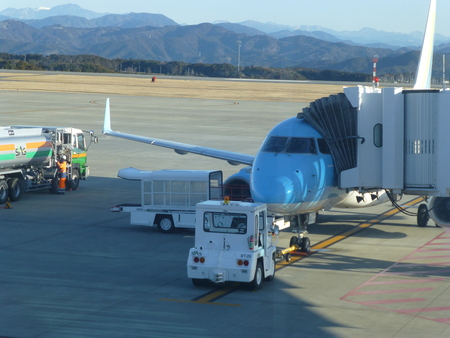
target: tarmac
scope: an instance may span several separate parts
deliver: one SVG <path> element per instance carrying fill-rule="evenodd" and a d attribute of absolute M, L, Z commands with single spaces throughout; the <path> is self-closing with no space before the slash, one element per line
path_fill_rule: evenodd
<path fill-rule="evenodd" d="M 318 223 L 308 228 L 313 250 L 309 256 L 295 254 L 289 263 L 282 259 L 278 260 L 275 281 L 265 282 L 261 290 L 253 293 L 237 285 L 195 287 L 187 277 L 186 266 L 188 252 L 194 243 L 194 230 L 180 230 L 172 234 L 162 234 L 154 227 L 130 226 L 128 214 L 110 212 L 110 206 L 139 201 L 139 183 L 116 178 L 118 170 L 127 166 L 145 170 L 172 169 L 221 169 L 225 178 L 242 168 L 230 166 L 226 162 L 190 154 L 182 156 L 170 150 L 101 135 L 106 95 L 0 91 L 0 119 L 2 125 L 47 125 L 70 126 L 95 131 L 101 142 L 90 146 L 88 156 L 91 178 L 81 182 L 78 190 L 61 195 L 52 195 L 45 191 L 27 193 L 9 209 L 0 209 L 0 337 L 285 337 L 450 337 L 450 233 L 431 224 L 425 228 L 417 227 L 415 218 L 398 212 L 389 204 L 363 209 L 332 210 L 320 214 Z M 251 154 L 255 154 L 268 131 L 277 123 L 298 113 L 307 103 L 258 102 L 111 96 L 112 126 L 115 130 Z M 286 248 L 293 233 L 285 230 L 279 235 L 278 248 Z M 415 196 L 404 196 L 401 202 L 415 212 L 418 202 Z"/>

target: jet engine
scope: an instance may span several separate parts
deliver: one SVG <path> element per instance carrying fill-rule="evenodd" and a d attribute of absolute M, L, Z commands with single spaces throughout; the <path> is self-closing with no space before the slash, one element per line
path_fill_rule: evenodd
<path fill-rule="evenodd" d="M 442 227 L 450 228 L 450 197 L 430 197 L 428 201 L 429 214 L 430 218 L 434 220 L 436 224 Z"/>
<path fill-rule="evenodd" d="M 245 167 L 235 174 L 226 179 L 224 183 L 224 195 L 230 197 L 230 200 L 239 201 L 253 201 L 250 188 L 250 183 L 251 167 Z"/>

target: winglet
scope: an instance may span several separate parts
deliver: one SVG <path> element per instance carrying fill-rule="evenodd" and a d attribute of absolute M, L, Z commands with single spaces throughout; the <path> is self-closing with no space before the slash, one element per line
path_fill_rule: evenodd
<path fill-rule="evenodd" d="M 414 89 L 430 89 L 431 85 L 431 79 L 433 62 L 434 42 L 435 31 L 436 13 L 436 0 L 431 0 L 428 17 L 427 24 L 422 47 L 421 55 L 417 71 L 416 80 L 414 87 Z"/>
<path fill-rule="evenodd" d="M 102 133 L 105 134 L 112 131 L 111 129 L 110 114 L 110 102 L 109 98 L 107 98 L 105 108 L 104 120 L 104 124 L 103 128 Z"/>

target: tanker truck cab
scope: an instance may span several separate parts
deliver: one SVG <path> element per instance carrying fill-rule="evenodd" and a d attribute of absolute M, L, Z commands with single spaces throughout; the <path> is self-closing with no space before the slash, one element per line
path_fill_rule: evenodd
<path fill-rule="evenodd" d="M 57 127 L 16 125 L 0 127 L 0 205 L 9 201 L 18 201 L 24 192 L 49 189 L 53 192 L 58 191 L 58 167 L 57 163 L 64 154 L 67 159 L 67 178 L 68 188 L 72 190 L 78 189 L 79 179 L 86 179 L 89 175 L 89 169 L 87 165 L 87 151 L 91 143 L 99 143 L 93 131 L 84 131 L 80 129 L 68 127 Z M 87 146 L 86 135 L 90 135 L 90 142 Z"/>
<path fill-rule="evenodd" d="M 234 282 L 248 283 L 252 290 L 260 289 L 263 279 L 272 280 L 275 274 L 276 230 L 272 227 L 273 217 L 267 216 L 267 209 L 266 204 L 228 201 L 208 201 L 197 204 L 196 211 L 195 247 L 190 249 L 187 265 L 187 272 L 194 285 L 198 286 L 207 281 L 211 281 L 215 283 Z"/>
<path fill-rule="evenodd" d="M 80 179 L 87 179 L 89 176 L 89 168 L 87 164 L 87 152 L 89 145 L 86 144 L 85 132 L 83 130 L 75 128 L 49 128 L 43 129 L 52 134 L 55 140 L 56 148 L 56 154 L 66 156 L 68 165 L 67 168 L 67 173 L 70 189 L 75 190 L 78 188 Z M 91 136 L 91 142 L 97 143 L 98 139 L 93 137 L 93 132 L 88 132 Z"/>

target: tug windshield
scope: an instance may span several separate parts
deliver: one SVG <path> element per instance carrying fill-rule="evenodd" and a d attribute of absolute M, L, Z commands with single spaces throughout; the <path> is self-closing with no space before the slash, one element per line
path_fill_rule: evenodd
<path fill-rule="evenodd" d="M 205 232 L 228 233 L 241 234 L 245 234 L 247 231 L 247 214 L 229 213 L 209 212 L 205 212 L 204 219 L 203 228 Z"/>

